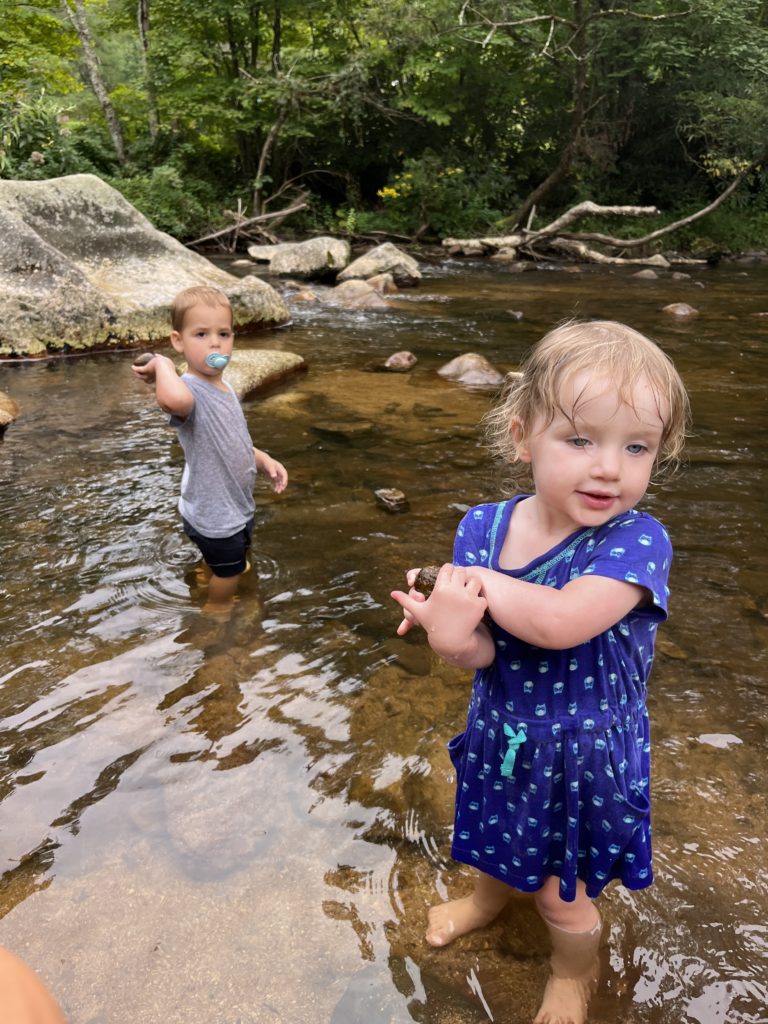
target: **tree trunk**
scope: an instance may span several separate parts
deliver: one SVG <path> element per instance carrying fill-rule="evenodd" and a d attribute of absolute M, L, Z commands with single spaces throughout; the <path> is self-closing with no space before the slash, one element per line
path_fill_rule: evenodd
<path fill-rule="evenodd" d="M 273 24 L 273 31 L 272 54 L 271 61 L 273 74 L 277 75 L 281 69 L 281 61 L 282 29 L 281 12 L 279 3 L 275 3 L 275 8 Z"/>
<path fill-rule="evenodd" d="M 157 139 L 159 123 L 154 83 L 149 64 L 149 56 L 150 40 L 149 36 L 150 22 L 150 0 L 138 0 L 137 11 L 137 18 L 141 50 L 142 67 L 147 94 L 148 110 L 148 124 L 150 137 L 153 142 Z"/>
<path fill-rule="evenodd" d="M 263 213 L 263 177 L 272 148 L 285 119 L 285 113 L 281 112 L 274 124 L 272 125 L 261 149 L 254 186 L 252 205 L 252 216 L 256 217 Z"/>
<path fill-rule="evenodd" d="M 581 146 L 587 108 L 586 99 L 589 86 L 590 56 L 588 51 L 587 28 L 587 21 L 584 9 L 584 0 L 573 0 L 574 14 L 574 31 L 572 39 L 571 48 L 575 61 L 575 68 L 572 95 L 572 108 L 569 138 L 553 171 L 528 196 L 509 221 L 514 226 L 525 224 L 529 214 L 553 188 L 563 180 L 568 174 Z"/>
<path fill-rule="evenodd" d="M 92 89 L 102 109 L 119 163 L 123 166 L 126 164 L 126 154 L 121 126 L 110 100 L 88 23 L 83 0 L 61 0 L 64 12 L 72 22 L 80 40 L 86 74 Z"/>

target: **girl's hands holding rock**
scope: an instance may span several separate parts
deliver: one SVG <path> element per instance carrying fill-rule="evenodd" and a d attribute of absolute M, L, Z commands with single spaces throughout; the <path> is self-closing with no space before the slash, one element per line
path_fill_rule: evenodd
<path fill-rule="evenodd" d="M 415 623 L 422 626 L 428 634 L 430 645 L 436 652 L 451 660 L 462 653 L 482 620 L 488 605 L 481 593 L 481 583 L 476 579 L 470 578 L 465 568 L 446 563 L 439 570 L 431 595 L 427 598 L 412 587 L 408 593 L 393 591 L 391 597 L 403 608 L 404 618 L 397 630 L 398 635 L 404 636 Z M 417 570 L 410 570 L 407 577 L 409 584 L 415 583 Z"/>

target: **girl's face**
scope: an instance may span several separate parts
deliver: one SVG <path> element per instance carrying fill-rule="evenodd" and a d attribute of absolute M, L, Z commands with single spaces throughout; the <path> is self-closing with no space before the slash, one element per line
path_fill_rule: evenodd
<path fill-rule="evenodd" d="M 557 411 L 551 423 L 539 417 L 528 437 L 522 437 L 520 426 L 513 425 L 513 436 L 517 430 L 517 453 L 520 460 L 531 464 L 538 510 L 545 513 L 550 524 L 562 528 L 596 527 L 633 507 L 644 495 L 649 483 L 664 429 L 662 417 L 668 415 L 647 380 L 640 378 L 632 388 L 631 405 L 623 401 L 615 385 L 609 380 L 582 372 L 562 383 L 559 397 L 560 405 L 567 415 Z"/>

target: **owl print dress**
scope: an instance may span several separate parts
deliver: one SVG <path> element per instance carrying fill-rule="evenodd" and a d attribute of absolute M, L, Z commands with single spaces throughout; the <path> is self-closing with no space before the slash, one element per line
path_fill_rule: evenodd
<path fill-rule="evenodd" d="M 656 626 L 666 618 L 671 545 L 664 527 L 648 514 L 631 510 L 596 528 L 583 528 L 519 571 L 499 569 L 498 559 L 515 504 L 528 496 L 522 495 L 502 503 L 481 505 L 467 512 L 458 529 L 454 549 L 454 565 L 481 565 L 521 580 L 557 588 L 582 575 L 592 574 L 634 583 L 646 589 L 653 599 L 595 638 L 567 650 L 546 650 L 526 643 L 489 622 L 497 654 L 493 664 L 476 672 L 465 731 L 450 741 L 449 752 L 458 778 L 452 856 L 523 891 L 537 891 L 551 874 L 560 876 L 560 896 L 567 901 L 575 899 L 577 878 L 585 881 L 588 896 L 595 898 L 610 880 L 619 878 L 630 889 L 641 889 L 652 883 L 649 782 L 650 751 L 646 685 L 653 658 Z"/>

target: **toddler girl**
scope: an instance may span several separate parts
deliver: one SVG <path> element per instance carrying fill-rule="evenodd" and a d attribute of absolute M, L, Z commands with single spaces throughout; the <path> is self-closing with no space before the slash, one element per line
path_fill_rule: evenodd
<path fill-rule="evenodd" d="M 431 909 L 426 941 L 437 947 L 494 919 L 515 889 L 531 893 L 552 939 L 551 973 L 536 1024 L 581 1024 L 596 980 L 601 920 L 593 901 L 613 878 L 637 890 L 652 883 L 649 783 L 650 763 L 649 726 L 645 700 L 657 624 L 666 618 L 671 544 L 662 524 L 637 508 L 654 474 L 674 464 L 683 446 L 688 416 L 687 393 L 670 359 L 647 338 L 622 324 L 602 321 L 568 324 L 551 331 L 536 346 L 488 419 L 490 444 L 517 475 L 530 469 L 534 492 L 470 509 L 458 527 L 452 564 L 443 565 L 428 600 L 412 588 L 417 570 L 408 571 L 409 593 L 392 592 L 405 614 L 397 633 L 404 635 L 414 623 L 424 627 L 432 650 L 453 664 L 476 670 L 466 729 L 448 744 L 457 779 L 453 857 L 479 869 L 472 895 Z"/>

